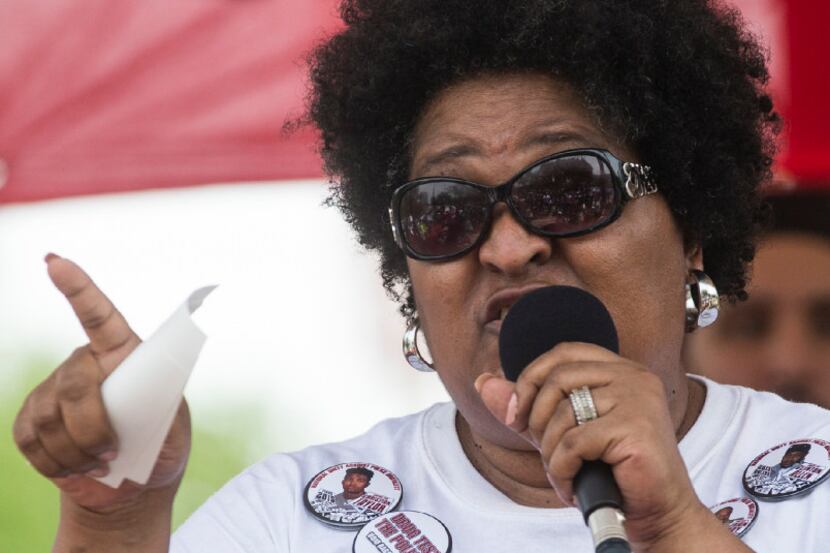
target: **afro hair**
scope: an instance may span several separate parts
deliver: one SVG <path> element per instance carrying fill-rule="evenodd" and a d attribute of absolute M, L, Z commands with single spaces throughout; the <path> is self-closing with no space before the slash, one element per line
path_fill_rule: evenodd
<path fill-rule="evenodd" d="M 401 302 L 404 315 L 412 313 L 413 300 L 404 256 L 391 237 L 387 210 L 394 187 L 406 181 L 409 170 L 409 148 L 415 125 L 432 98 L 447 86 L 478 75 L 534 71 L 565 81 L 576 90 L 604 128 L 611 130 L 652 167 L 665 197 L 688 242 L 702 244 L 706 270 L 726 300 L 745 299 L 746 267 L 754 256 L 755 237 L 768 219 L 757 190 L 770 176 L 779 119 L 764 88 L 768 80 L 765 51 L 746 29 L 739 13 L 720 3 L 702 0 L 345 0 L 340 7 L 345 26 L 310 55 L 311 88 L 307 118 L 321 130 L 321 155 L 332 182 L 330 203 L 340 208 L 365 248 L 379 253 L 381 275 L 386 289 Z"/>

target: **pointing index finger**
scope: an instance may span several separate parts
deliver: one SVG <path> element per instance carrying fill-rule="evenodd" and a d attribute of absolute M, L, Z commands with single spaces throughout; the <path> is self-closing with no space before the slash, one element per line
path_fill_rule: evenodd
<path fill-rule="evenodd" d="M 138 342 L 138 338 L 121 314 L 112 303 L 79 266 L 70 260 L 51 254 L 46 258 L 48 275 L 58 290 L 66 297 L 89 339 L 92 351 L 97 354 L 106 354 L 129 344 Z"/>

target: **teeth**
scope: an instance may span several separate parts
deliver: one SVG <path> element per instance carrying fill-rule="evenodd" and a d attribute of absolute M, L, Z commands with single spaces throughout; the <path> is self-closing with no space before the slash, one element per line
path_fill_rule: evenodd
<path fill-rule="evenodd" d="M 500 312 L 499 319 L 502 320 L 503 320 L 508 311 L 509 308 L 507 307 L 503 307 Z"/>

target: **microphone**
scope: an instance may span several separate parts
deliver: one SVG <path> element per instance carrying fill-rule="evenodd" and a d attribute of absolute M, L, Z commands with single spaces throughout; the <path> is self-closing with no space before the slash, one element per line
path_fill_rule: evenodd
<path fill-rule="evenodd" d="M 506 378 L 514 382 L 529 363 L 561 342 L 582 342 L 595 344 L 617 353 L 619 349 L 617 333 L 611 316 L 600 300 L 586 291 L 571 286 L 551 286 L 536 290 L 524 296 L 511 307 L 502 323 L 499 339 L 500 360 Z M 622 496 L 608 464 L 600 461 L 586 461 L 574 479 L 575 494 L 587 525 L 591 531 L 596 553 L 630 553 L 631 549 L 623 527 Z"/>

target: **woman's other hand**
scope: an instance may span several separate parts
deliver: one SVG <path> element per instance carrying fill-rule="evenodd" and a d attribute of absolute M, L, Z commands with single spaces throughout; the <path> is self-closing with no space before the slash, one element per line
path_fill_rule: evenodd
<path fill-rule="evenodd" d="M 108 473 L 108 463 L 118 455 L 118 442 L 102 402 L 101 385 L 106 378 L 139 344 L 140 340 L 121 314 L 84 271 L 72 261 L 50 254 L 46 259 L 49 276 L 56 287 L 66 297 L 89 338 L 88 344 L 75 350 L 52 374 L 32 391 L 26 399 L 14 423 L 14 438 L 20 450 L 34 468 L 54 483 L 61 491 L 64 511 L 75 506 L 87 513 L 106 514 L 134 507 L 148 491 L 169 488 L 171 501 L 185 468 L 190 446 L 190 424 L 187 404 L 182 402 L 149 481 L 144 487 L 126 480 L 118 489 L 111 488 L 91 478 Z"/>

